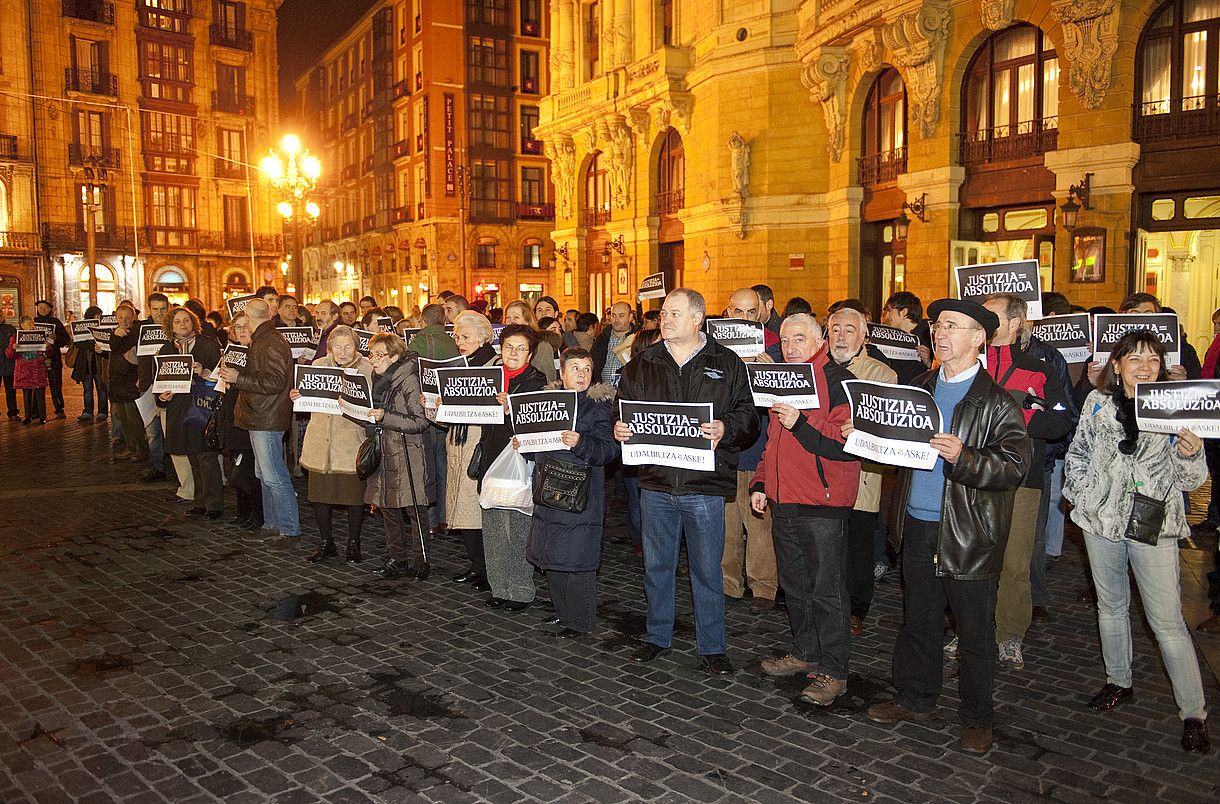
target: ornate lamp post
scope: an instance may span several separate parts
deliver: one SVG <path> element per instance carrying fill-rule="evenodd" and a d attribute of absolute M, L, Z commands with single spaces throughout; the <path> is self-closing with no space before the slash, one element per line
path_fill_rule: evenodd
<path fill-rule="evenodd" d="M 299 293 L 303 292 L 302 232 L 304 226 L 311 226 L 316 223 L 320 215 L 320 207 L 310 197 L 316 189 L 321 170 L 321 162 L 304 149 L 298 136 L 287 133 L 281 140 L 279 152 L 272 150 L 261 160 L 260 169 L 281 197 L 276 209 L 284 220 L 293 224 L 293 245 L 292 265 L 295 290 Z"/>

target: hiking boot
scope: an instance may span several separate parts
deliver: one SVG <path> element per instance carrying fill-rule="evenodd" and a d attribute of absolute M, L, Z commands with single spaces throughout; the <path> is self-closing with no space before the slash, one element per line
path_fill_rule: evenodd
<path fill-rule="evenodd" d="M 839 697 L 847 692 L 847 680 L 837 679 L 825 674 L 813 674 L 811 683 L 800 693 L 801 699 L 822 706 L 830 706 Z"/>
<path fill-rule="evenodd" d="M 885 724 L 891 724 L 903 721 L 925 721 L 933 718 L 933 712 L 917 712 L 908 709 L 894 700 L 871 705 L 867 711 L 867 717 L 873 722 Z"/>
<path fill-rule="evenodd" d="M 959 645 L 959 638 L 955 635 L 948 643 L 944 645 L 943 650 L 946 659 L 951 660 L 957 660 L 960 658 Z"/>
<path fill-rule="evenodd" d="M 1000 664 L 1007 669 L 1016 670 L 1023 670 L 1024 664 L 1020 638 L 1015 637 L 998 644 L 998 659 Z"/>
<path fill-rule="evenodd" d="M 781 657 L 773 657 L 762 660 L 761 667 L 764 674 L 773 677 L 782 677 L 817 671 L 817 663 L 803 661 L 791 654 L 787 654 Z"/>

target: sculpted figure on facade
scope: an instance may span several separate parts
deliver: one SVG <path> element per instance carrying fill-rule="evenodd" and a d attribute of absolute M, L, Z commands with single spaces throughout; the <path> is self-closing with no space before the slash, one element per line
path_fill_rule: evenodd
<path fill-rule="evenodd" d="M 823 47 L 805 67 L 801 75 L 802 82 L 810 91 L 812 99 L 821 105 L 827 132 L 827 147 L 832 162 L 840 161 L 844 145 L 846 124 L 845 103 L 845 93 L 848 70 L 848 57 L 845 49 L 838 47 Z"/>
<path fill-rule="evenodd" d="M 1001 30 L 1009 26 L 1012 22 L 1016 4 L 1016 0 L 981 0 L 981 16 L 984 27 L 993 31 Z"/>
<path fill-rule="evenodd" d="M 730 153 L 731 171 L 734 193 L 739 198 L 743 198 L 748 194 L 749 172 L 751 153 L 751 145 L 735 130 L 728 140 L 728 145 Z"/>
<path fill-rule="evenodd" d="M 608 170 L 611 187 L 612 202 L 617 209 L 626 209 L 630 202 L 630 185 L 634 164 L 634 153 L 632 133 L 623 118 L 608 121 L 605 141 L 609 159 Z"/>
<path fill-rule="evenodd" d="M 882 29 L 883 40 L 892 53 L 897 64 L 904 68 L 904 77 L 910 102 L 910 109 L 913 119 L 918 122 L 922 137 L 932 137 L 939 119 L 944 53 L 951 22 L 951 11 L 947 0 L 927 0 L 918 10 L 900 16 Z"/>
<path fill-rule="evenodd" d="M 553 180 L 555 188 L 556 211 L 559 218 L 570 218 L 572 214 L 572 200 L 574 188 L 575 168 L 575 147 L 571 138 L 565 135 L 559 135 L 552 141 L 545 142 L 545 153 L 551 163 Z"/>
<path fill-rule="evenodd" d="M 1052 10 L 1062 26 L 1065 55 L 1070 65 L 1069 86 L 1087 108 L 1098 108 L 1111 83 L 1113 58 L 1118 46 L 1119 3 L 1115 0 L 1052 0 Z"/>

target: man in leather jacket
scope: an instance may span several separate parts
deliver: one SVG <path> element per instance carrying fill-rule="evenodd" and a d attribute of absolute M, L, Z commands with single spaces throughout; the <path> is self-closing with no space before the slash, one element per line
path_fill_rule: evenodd
<path fill-rule="evenodd" d="M 928 308 L 933 320 L 933 349 L 941 367 L 914 380 L 933 394 L 945 424 L 930 442 L 940 455 L 934 469 L 903 472 L 898 498 L 904 506 L 897 530 L 903 550 L 904 622 L 893 651 L 894 700 L 869 707 L 868 718 L 880 723 L 931 719 L 942 683 L 943 612 L 947 601 L 959 626 L 961 748 L 974 753 L 986 753 L 992 746 L 994 645 L 996 592 L 1009 530 L 1015 491 L 1028 470 L 1030 459 L 1028 437 L 1020 406 L 982 368 L 977 355 L 999 326 L 997 315 L 975 302 L 941 298 Z"/>

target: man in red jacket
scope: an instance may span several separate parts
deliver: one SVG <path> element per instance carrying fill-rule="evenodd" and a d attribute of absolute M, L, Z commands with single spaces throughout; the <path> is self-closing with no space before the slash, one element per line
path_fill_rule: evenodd
<path fill-rule="evenodd" d="M 849 622 L 850 607 L 846 579 L 847 551 L 847 522 L 858 493 L 860 463 L 842 450 L 845 438 L 841 431 L 849 419 L 849 407 L 842 383 L 853 375 L 830 359 L 820 326 L 807 313 L 787 317 L 781 325 L 780 343 L 785 363 L 812 362 L 819 405 L 804 411 L 780 402 L 769 409 L 769 437 L 752 482 L 752 507 L 760 514 L 770 505 L 779 580 L 785 593 L 793 639 L 793 653 L 762 661 L 763 672 L 774 677 L 808 673 L 811 682 L 800 695 L 802 699 L 827 707 L 846 692 L 850 643 Z"/>

